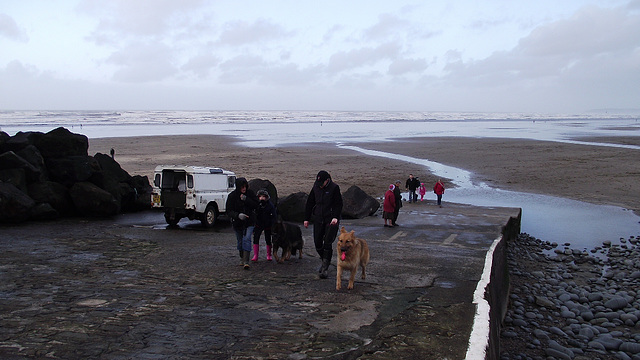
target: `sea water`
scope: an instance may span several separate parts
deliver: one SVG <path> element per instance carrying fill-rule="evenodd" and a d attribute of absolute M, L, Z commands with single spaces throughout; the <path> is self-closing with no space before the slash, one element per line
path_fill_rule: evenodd
<path fill-rule="evenodd" d="M 35 131 L 46 132 L 61 126 L 91 138 L 139 136 L 207 134 L 233 136 L 242 144 L 249 147 L 269 147 L 318 142 L 333 144 L 371 156 L 379 156 L 402 160 L 422 166 L 437 176 L 451 179 L 457 188 L 447 189 L 445 201 L 481 206 L 502 206 L 523 208 L 522 231 L 542 239 L 561 243 L 568 242 L 577 247 L 591 248 L 606 240 L 615 241 L 621 237 L 640 235 L 640 218 L 628 210 L 612 206 L 597 205 L 544 195 L 508 191 L 473 182 L 468 171 L 432 161 L 360 148 L 359 143 L 386 141 L 408 137 L 458 137 L 527 139 L 582 144 L 592 146 L 609 146 L 640 150 L 640 146 L 588 141 L 595 137 L 640 137 L 640 122 L 637 115 L 593 114 L 565 115 L 498 113 L 407 112 L 245 111 L 129 111 L 123 112 L 101 111 L 2 111 L 0 115 L 0 130 L 12 135 L 20 131 Z"/>

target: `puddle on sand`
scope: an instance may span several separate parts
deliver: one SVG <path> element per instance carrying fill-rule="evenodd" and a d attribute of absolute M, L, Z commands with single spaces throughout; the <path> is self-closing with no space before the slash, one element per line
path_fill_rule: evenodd
<path fill-rule="evenodd" d="M 457 284 L 451 281 L 441 280 L 435 280 L 437 281 L 433 284 L 438 287 L 443 288 L 449 289 L 457 287 Z"/>

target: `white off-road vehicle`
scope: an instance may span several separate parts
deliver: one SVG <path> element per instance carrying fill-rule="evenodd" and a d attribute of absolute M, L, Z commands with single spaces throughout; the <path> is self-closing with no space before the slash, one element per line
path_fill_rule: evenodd
<path fill-rule="evenodd" d="M 155 168 L 154 175 L 152 198 L 152 208 L 164 208 L 164 214 L 167 224 L 176 225 L 182 217 L 186 217 L 192 220 L 199 219 L 206 228 L 214 225 L 219 215 L 226 212 L 226 203 L 229 193 L 235 189 L 235 173 L 220 168 L 210 167 L 167 165 L 160 165 Z"/>

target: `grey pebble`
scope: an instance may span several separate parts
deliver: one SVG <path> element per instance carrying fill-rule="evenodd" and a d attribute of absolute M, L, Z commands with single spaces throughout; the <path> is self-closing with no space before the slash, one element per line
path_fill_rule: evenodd
<path fill-rule="evenodd" d="M 623 342 L 620 346 L 619 350 L 633 354 L 635 354 L 640 353 L 640 344 L 632 342 Z"/>

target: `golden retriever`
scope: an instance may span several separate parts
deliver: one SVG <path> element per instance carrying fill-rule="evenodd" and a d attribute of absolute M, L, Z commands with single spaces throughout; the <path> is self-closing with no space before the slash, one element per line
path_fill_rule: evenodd
<path fill-rule="evenodd" d="M 370 258 L 368 245 L 366 240 L 356 237 L 354 230 L 347 232 L 344 227 L 342 227 L 338 238 L 337 247 L 338 258 L 337 263 L 337 269 L 336 290 L 341 290 L 341 278 L 343 270 L 350 270 L 350 277 L 348 285 L 348 289 L 353 289 L 355 277 L 359 265 L 362 269 L 362 279 L 366 279 L 366 266 Z"/>

